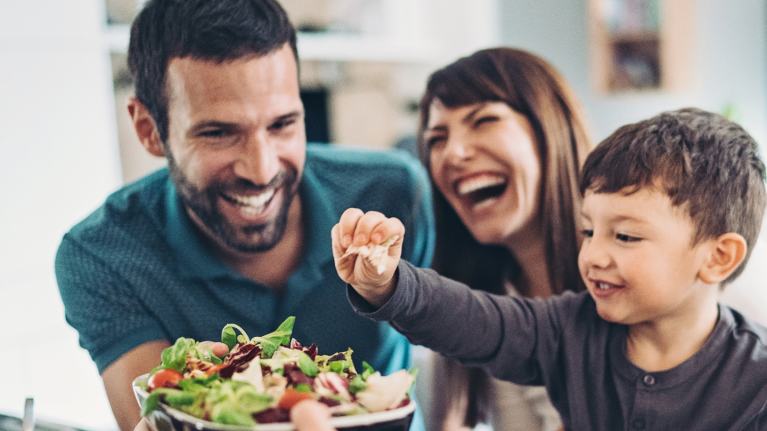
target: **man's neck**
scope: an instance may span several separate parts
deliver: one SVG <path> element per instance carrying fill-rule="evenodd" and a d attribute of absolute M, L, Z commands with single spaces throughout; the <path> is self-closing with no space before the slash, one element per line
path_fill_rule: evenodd
<path fill-rule="evenodd" d="M 286 228 L 282 239 L 270 250 L 257 253 L 244 253 L 235 251 L 211 239 L 211 235 L 206 232 L 213 254 L 220 259 L 227 265 L 247 278 L 270 287 L 280 294 L 284 289 L 290 276 L 300 267 L 304 252 L 304 233 L 302 211 L 302 205 L 300 195 L 296 195 L 289 208 Z"/>
<path fill-rule="evenodd" d="M 695 304 L 688 304 L 690 312 L 663 318 L 653 321 L 629 326 L 626 348 L 627 358 L 635 365 L 647 371 L 663 371 L 676 367 L 699 351 L 713 331 L 719 316 L 716 287 L 711 293 L 707 292 Z"/>

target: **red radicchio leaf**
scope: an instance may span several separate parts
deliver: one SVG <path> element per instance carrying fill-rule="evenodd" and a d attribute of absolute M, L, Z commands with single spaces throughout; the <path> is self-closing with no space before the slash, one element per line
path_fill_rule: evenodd
<path fill-rule="evenodd" d="M 289 411 L 278 408 L 268 408 L 268 409 L 252 415 L 257 422 L 262 424 L 265 423 L 288 422 L 290 421 Z"/>
<path fill-rule="evenodd" d="M 229 357 L 224 362 L 224 367 L 218 371 L 222 378 L 231 378 L 236 371 L 244 369 L 250 361 L 261 353 L 261 347 L 253 344 L 245 343 L 240 343 L 235 346 L 230 353 Z"/>
<path fill-rule="evenodd" d="M 291 339 L 289 347 L 291 349 L 303 351 L 305 353 L 313 360 L 315 360 L 317 355 L 318 351 L 316 344 L 313 344 L 309 347 L 304 347 L 295 339 Z"/>
<path fill-rule="evenodd" d="M 322 396 L 324 397 L 320 397 L 319 402 L 320 402 L 328 406 L 328 407 L 332 407 L 336 406 L 341 405 L 341 402 L 337 400 L 327 397 Z"/>
<path fill-rule="evenodd" d="M 289 384 L 297 385 L 300 384 L 305 384 L 313 387 L 314 378 L 306 375 L 296 364 L 292 363 L 286 363 L 283 370 L 283 374 L 287 379 Z"/>

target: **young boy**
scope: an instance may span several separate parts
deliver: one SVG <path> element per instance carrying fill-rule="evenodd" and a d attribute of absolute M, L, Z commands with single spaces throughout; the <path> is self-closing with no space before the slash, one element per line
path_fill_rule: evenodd
<path fill-rule="evenodd" d="M 521 384 L 545 385 L 568 430 L 767 430 L 767 330 L 717 301 L 718 290 L 741 274 L 758 235 L 767 200 L 765 188 L 765 166 L 759 158 L 756 143 L 742 128 L 718 115 L 695 109 L 683 109 L 620 128 L 595 149 L 584 165 L 581 184 L 583 241 L 578 264 L 588 292 L 565 294 L 545 300 L 490 295 L 398 260 L 404 229 L 399 220 L 377 213 L 348 209 L 332 232 L 337 272 L 351 287 L 349 297 L 358 314 L 390 323 L 411 341 L 473 366 L 482 367 L 496 377 Z M 349 245 L 376 244 L 398 235 L 380 263 L 358 255 L 344 256 Z"/>

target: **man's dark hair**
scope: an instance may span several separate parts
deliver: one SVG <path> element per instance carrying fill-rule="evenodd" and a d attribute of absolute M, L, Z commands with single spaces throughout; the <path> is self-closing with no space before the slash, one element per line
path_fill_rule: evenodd
<path fill-rule="evenodd" d="M 674 206 L 684 206 L 696 228 L 693 244 L 731 232 L 738 233 L 745 238 L 748 248 L 744 261 L 721 285 L 727 284 L 739 276 L 744 269 L 758 236 L 767 203 L 767 192 L 765 188 L 765 166 L 759 156 L 756 142 L 742 127 L 720 115 L 693 108 L 662 113 L 650 119 L 621 127 L 594 149 L 585 162 L 580 187 L 582 195 L 588 190 L 597 193 L 634 192 L 645 187 L 657 187 L 669 196 Z"/>
<path fill-rule="evenodd" d="M 128 64 L 135 83 L 136 98 L 145 106 L 156 123 L 161 140 L 165 143 L 168 136 L 168 97 L 165 86 L 166 70 L 171 59 L 190 57 L 195 59 L 216 61 L 220 63 L 249 56 L 258 57 L 270 54 L 289 44 L 297 61 L 296 33 L 283 8 L 274 0 L 149 0 L 132 24 L 128 54 Z"/>

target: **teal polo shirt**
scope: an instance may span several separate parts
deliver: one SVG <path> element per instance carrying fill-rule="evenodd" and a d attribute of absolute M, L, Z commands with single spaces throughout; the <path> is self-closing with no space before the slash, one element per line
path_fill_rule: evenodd
<path fill-rule="evenodd" d="M 67 321 L 78 331 L 80 345 L 89 352 L 100 372 L 131 349 L 154 340 L 175 341 L 179 336 L 202 340 L 219 340 L 222 327 L 229 323 L 239 324 L 250 337 L 271 333 L 287 316 L 296 316 L 293 337 L 304 345 L 317 344 L 320 354 L 330 354 L 352 348 L 355 365 L 360 369 L 363 359 L 385 375 L 410 366 L 410 350 L 407 340 L 386 324 L 374 322 L 357 315 L 347 301 L 345 285 L 335 272 L 329 231 L 348 207 L 379 211 L 402 220 L 407 229 L 402 257 L 418 266 L 429 267 L 434 245 L 433 215 L 428 177 L 419 163 L 404 152 L 362 150 L 310 144 L 299 192 L 303 201 L 305 228 L 304 257 L 298 270 L 292 274 L 282 295 L 237 273 L 214 256 L 206 246 L 199 231 L 190 219 L 180 201 L 166 169 L 162 169 L 114 193 L 101 207 L 64 236 L 56 257 L 56 274 Z"/>

